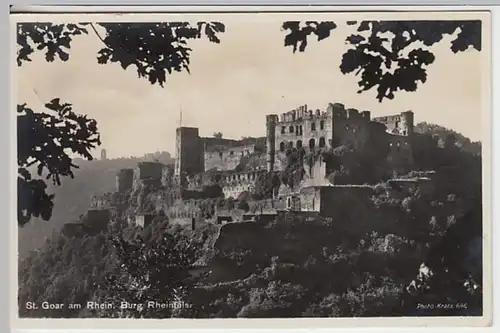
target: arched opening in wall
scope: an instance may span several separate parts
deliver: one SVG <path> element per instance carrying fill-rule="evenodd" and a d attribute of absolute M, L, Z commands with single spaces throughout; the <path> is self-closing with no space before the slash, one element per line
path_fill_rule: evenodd
<path fill-rule="evenodd" d="M 320 137 L 319 142 L 319 147 L 321 148 L 325 147 L 325 139 L 324 137 Z"/>
<path fill-rule="evenodd" d="M 297 148 L 301 148 L 302 146 L 302 141 L 300 140 L 298 140 L 296 144 L 296 145 Z"/>
<path fill-rule="evenodd" d="M 245 150 L 246 155 L 249 155 L 250 154 L 249 150 Z"/>
<path fill-rule="evenodd" d="M 322 119 L 320 122 L 320 130 L 324 130 L 324 122 Z"/>
<path fill-rule="evenodd" d="M 294 132 L 294 126 L 293 125 L 289 127 L 289 132 L 292 133 Z"/>
<path fill-rule="evenodd" d="M 312 149 L 315 147 L 315 139 L 313 138 L 309 140 L 309 148 Z"/>
<path fill-rule="evenodd" d="M 311 131 L 315 131 L 316 130 L 316 126 L 315 122 L 312 122 L 311 125 Z"/>
<path fill-rule="evenodd" d="M 285 144 L 286 143 L 282 142 L 280 144 L 280 151 L 283 152 L 284 152 L 285 148 Z"/>
<path fill-rule="evenodd" d="M 292 149 L 293 147 L 293 142 L 290 141 L 290 143 L 289 141 L 287 145 L 289 149 Z"/>
<path fill-rule="evenodd" d="M 300 131 L 299 135 L 303 135 L 303 128 L 301 124 L 299 127 L 299 131 Z"/>
<path fill-rule="evenodd" d="M 281 128 L 281 134 L 285 134 L 286 132 L 286 128 L 287 127 L 283 126 Z"/>
<path fill-rule="evenodd" d="M 222 159 L 223 157 L 223 153 L 221 152 L 219 152 L 219 158 Z"/>
<path fill-rule="evenodd" d="M 234 154 L 234 152 L 232 151 L 230 151 L 230 156 L 233 156 Z"/>

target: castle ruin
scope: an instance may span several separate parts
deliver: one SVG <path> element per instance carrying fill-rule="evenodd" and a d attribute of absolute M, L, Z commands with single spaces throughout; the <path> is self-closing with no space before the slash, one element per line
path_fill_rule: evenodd
<path fill-rule="evenodd" d="M 203 219 L 199 207 L 205 199 L 206 189 L 216 186 L 220 187 L 222 197 L 237 199 L 244 193 L 253 193 L 256 183 L 261 176 L 271 173 L 281 172 L 287 165 L 287 155 L 290 150 L 301 150 L 308 152 L 331 150 L 343 146 L 365 155 L 376 156 L 384 169 L 391 171 L 406 172 L 412 167 L 413 161 L 412 149 L 414 132 L 414 116 L 412 111 L 405 111 L 397 115 L 372 118 L 370 112 L 347 108 L 341 103 L 329 103 L 325 110 L 311 110 L 305 105 L 281 114 L 271 114 L 266 116 L 266 136 L 237 140 L 218 137 L 201 137 L 197 127 L 180 127 L 176 129 L 175 163 L 172 167 L 156 162 L 140 162 L 136 169 L 122 169 L 117 175 L 117 193 L 153 185 L 159 188 L 169 188 L 168 194 L 164 193 L 158 196 L 159 208 L 170 218 L 184 220 Z M 324 197 L 338 192 L 349 191 L 364 193 L 370 189 L 335 184 L 328 180 L 329 166 L 321 157 L 308 166 L 304 165 L 306 181 L 302 182 L 298 188 L 291 189 L 284 183 L 277 192 L 264 200 L 276 200 L 270 205 L 296 211 L 322 211 L 327 208 Z M 329 190 L 321 188 L 325 187 L 336 187 Z M 191 196 L 198 192 L 200 196 Z"/>

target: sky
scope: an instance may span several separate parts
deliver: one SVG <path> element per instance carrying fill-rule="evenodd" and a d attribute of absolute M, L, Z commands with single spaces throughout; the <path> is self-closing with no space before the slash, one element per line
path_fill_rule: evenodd
<path fill-rule="evenodd" d="M 247 15 L 226 21 L 226 32 L 220 35 L 221 44 L 214 44 L 205 39 L 189 42 L 192 48 L 190 73 L 175 73 L 168 77 L 165 87 L 153 86 L 144 78 L 139 79 L 133 67 L 124 71 L 118 64 L 99 65 L 96 60 L 97 51 L 104 45 L 91 30 L 87 36 L 78 36 L 73 40 L 69 62 L 46 63 L 41 53 L 33 57 L 33 61 L 15 69 L 17 103 L 27 103 L 32 109 L 40 109 L 41 104 L 56 97 L 73 104 L 75 112 L 87 114 L 97 120 L 103 145 L 93 153 L 97 157 L 101 148 L 106 149 L 108 157 L 137 156 L 160 150 L 174 153 L 175 129 L 179 126 L 182 109 L 182 125 L 199 127 L 201 136 L 210 136 L 215 132 L 222 132 L 224 137 L 237 139 L 243 136 L 265 136 L 265 114 L 286 112 L 306 103 L 312 109 L 325 109 L 328 103 L 342 103 L 348 108 L 371 111 L 372 117 L 396 114 L 408 110 L 414 111 L 416 122 L 425 121 L 451 128 L 474 140 L 481 140 L 481 114 L 484 89 L 485 68 L 480 53 L 474 50 L 453 54 L 449 49 L 449 38 L 431 48 L 437 59 L 427 70 L 428 80 L 414 92 L 398 92 L 394 100 L 384 100 L 381 104 L 375 99 L 375 90 L 358 94 L 357 76 L 341 74 L 338 66 L 347 47 L 344 41 L 352 28 L 340 24 L 329 39 L 319 42 L 311 41 L 304 53 L 293 53 L 290 47 L 284 48 L 285 32 L 281 30 L 281 18 L 271 15 L 253 18 L 259 15 Z"/>

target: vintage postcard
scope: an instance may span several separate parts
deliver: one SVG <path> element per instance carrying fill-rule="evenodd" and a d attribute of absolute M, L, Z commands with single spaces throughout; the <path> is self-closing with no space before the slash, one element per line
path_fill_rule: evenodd
<path fill-rule="evenodd" d="M 253 11 L 233 13 L 228 10 L 122 14 L 12 13 L 13 122 L 17 132 L 17 210 L 13 212 L 12 232 L 18 254 L 13 260 L 12 273 L 17 277 L 12 299 L 16 327 L 63 327 L 192 328 L 400 326 L 437 325 L 486 326 L 491 322 L 491 68 L 490 13 L 477 11 L 396 11 L 380 12 L 326 11 Z"/>

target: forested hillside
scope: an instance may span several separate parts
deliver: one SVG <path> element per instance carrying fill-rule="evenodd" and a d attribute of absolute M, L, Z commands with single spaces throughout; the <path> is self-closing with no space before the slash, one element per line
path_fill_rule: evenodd
<path fill-rule="evenodd" d="M 73 162 L 80 167 L 75 172 L 74 179 L 68 178 L 63 181 L 61 186 L 55 187 L 49 182 L 49 192 L 55 193 L 55 203 L 52 218 L 48 221 L 44 221 L 40 219 L 34 218 L 30 223 L 19 229 L 19 254 L 23 259 L 28 252 L 41 246 L 47 237 L 52 237 L 54 230 L 57 234 L 63 224 L 72 222 L 77 220 L 81 214 L 86 212 L 93 196 L 104 193 L 114 191 L 116 187 L 116 174 L 119 169 L 126 168 L 135 168 L 140 161 L 153 160 L 157 160 L 168 165 L 174 162 L 171 156 L 168 152 L 157 152 L 138 157 L 121 158 L 89 161 L 81 159 L 77 159 Z"/>
<path fill-rule="evenodd" d="M 150 318 L 179 317 L 269 317 L 457 315 L 482 315 L 482 245 L 481 160 L 474 148 L 475 144 L 457 133 L 432 125 L 419 126 L 426 136 L 438 135 L 443 147 L 429 148 L 425 162 L 433 161 L 439 183 L 431 197 L 416 191 L 403 198 L 388 196 L 384 181 L 375 186 L 371 204 L 363 209 L 347 209 L 330 219 L 318 218 L 312 220 L 290 215 L 283 216 L 270 223 L 240 223 L 204 226 L 194 231 L 170 225 L 167 219 L 160 219 L 143 230 L 120 221 L 102 234 L 73 240 L 57 234 L 19 264 L 19 303 L 21 316 L 48 317 L 146 317 Z M 102 177 L 106 170 L 116 170 L 138 161 L 128 158 L 126 163 L 108 161 L 90 162 L 89 167 L 81 168 L 94 176 L 92 189 L 88 178 L 85 193 L 113 190 L 114 171 L 109 172 L 112 179 L 108 184 Z M 45 310 L 30 310 L 25 307 L 26 301 L 60 303 L 84 303 L 91 301 L 115 304 L 115 308 L 101 311 L 85 309 Z M 175 298 L 192 306 L 180 309 L 138 309 L 118 310 L 121 301 L 143 304 L 149 300 L 164 302 Z M 212 273 L 208 278 L 192 273 L 195 263 L 204 263 Z M 426 310 L 417 308 L 417 304 L 452 304 L 453 308 Z M 62 187 L 74 194 L 85 181 L 83 176 L 77 184 L 78 173 L 74 185 Z M 60 209 L 69 216 L 73 211 Z M 64 196 L 69 208 L 70 197 Z"/>

